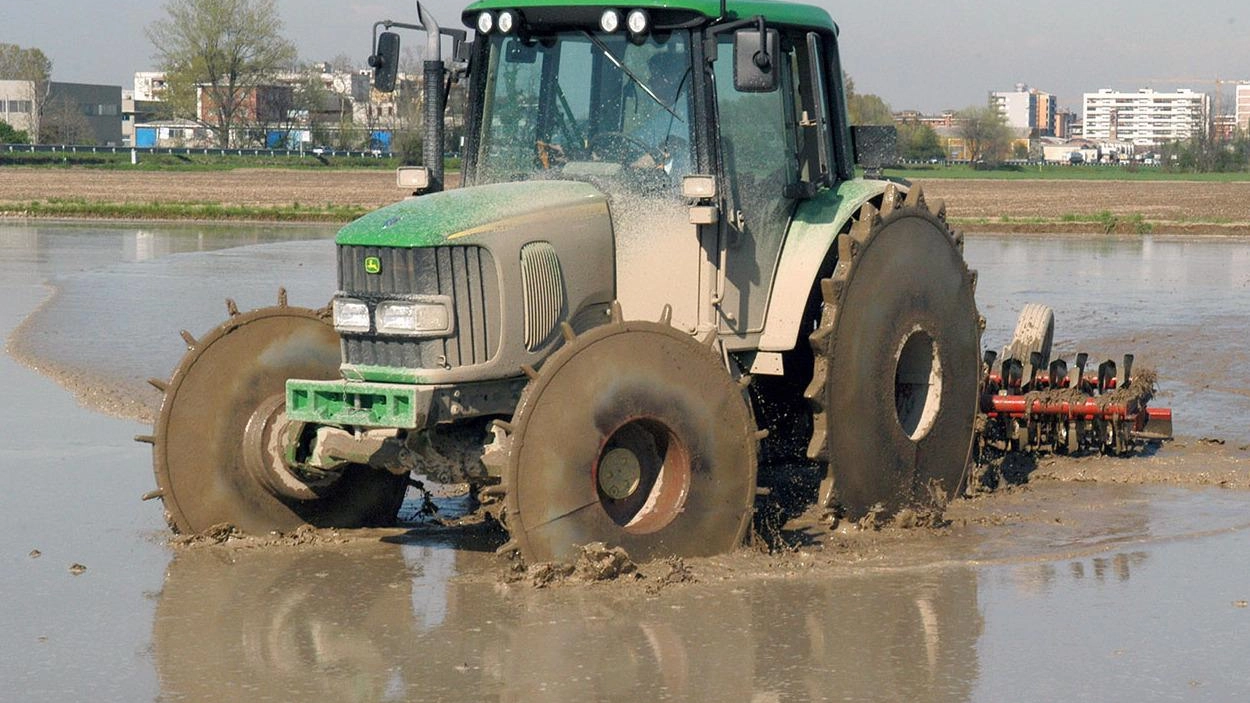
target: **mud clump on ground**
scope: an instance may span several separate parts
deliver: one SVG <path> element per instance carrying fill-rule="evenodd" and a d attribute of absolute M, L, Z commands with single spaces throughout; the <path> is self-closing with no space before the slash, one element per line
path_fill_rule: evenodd
<path fill-rule="evenodd" d="M 660 563 L 668 567 L 668 571 L 657 578 L 646 586 L 647 592 L 653 595 L 672 585 L 694 583 L 698 581 L 691 567 L 680 557 L 668 557 Z"/>
<path fill-rule="evenodd" d="M 227 545 L 240 548 L 287 547 L 346 543 L 352 541 L 334 528 L 318 528 L 311 525 L 303 525 L 290 532 L 284 533 L 275 532 L 264 535 L 251 535 L 242 531 L 235 525 L 228 523 L 219 523 L 197 533 L 171 536 L 170 544 L 177 547 L 191 547 L 213 545 Z"/>
<path fill-rule="evenodd" d="M 544 588 L 560 585 L 581 585 L 644 582 L 646 594 L 655 595 L 672 586 L 699 582 L 695 572 L 683 558 L 671 556 L 648 565 L 647 569 L 656 568 L 658 575 L 650 576 L 637 565 L 623 548 L 608 546 L 600 541 L 583 546 L 577 558 L 571 562 L 545 562 L 529 565 L 519 560 L 513 561 L 502 580 L 506 583 L 528 582 L 533 588 Z"/>
<path fill-rule="evenodd" d="M 619 547 L 610 547 L 601 542 L 593 542 L 581 547 L 580 553 L 574 562 L 543 562 L 528 566 L 519 561 L 513 563 L 507 582 L 527 580 L 537 589 L 569 581 L 587 583 L 613 581 L 622 577 L 643 578 L 635 564 L 624 549 Z"/>

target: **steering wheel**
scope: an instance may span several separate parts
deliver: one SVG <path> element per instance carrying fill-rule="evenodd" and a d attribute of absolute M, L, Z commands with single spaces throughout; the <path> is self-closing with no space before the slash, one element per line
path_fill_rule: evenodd
<path fill-rule="evenodd" d="M 603 159 L 617 162 L 627 167 L 643 168 L 649 165 L 637 163 L 645 156 L 649 156 L 652 162 L 650 166 L 661 168 L 667 159 L 663 151 L 650 145 L 638 138 L 619 131 L 600 132 L 588 140 L 588 149 L 590 153 Z"/>

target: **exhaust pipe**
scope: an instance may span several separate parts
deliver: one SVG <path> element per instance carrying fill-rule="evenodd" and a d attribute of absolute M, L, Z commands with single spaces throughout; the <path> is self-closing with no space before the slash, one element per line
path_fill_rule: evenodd
<path fill-rule="evenodd" d="M 419 20 L 427 32 L 426 59 L 423 63 L 424 97 L 424 131 L 422 149 L 422 159 L 429 175 L 428 192 L 440 192 L 444 185 L 444 93 L 443 84 L 445 67 L 441 57 L 441 47 L 440 28 L 432 13 L 428 11 L 418 1 L 417 6 Z"/>

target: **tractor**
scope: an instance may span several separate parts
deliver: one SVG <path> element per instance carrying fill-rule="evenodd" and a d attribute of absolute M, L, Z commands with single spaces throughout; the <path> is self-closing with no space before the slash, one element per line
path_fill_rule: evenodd
<path fill-rule="evenodd" d="M 981 318 L 974 301 L 975 279 L 940 202 L 927 202 L 920 188 L 876 176 L 892 134 L 849 125 L 836 25 L 823 9 L 771 0 L 639 0 L 625 7 L 594 0 L 479 0 L 462 12 L 467 30 L 444 28 L 419 4 L 417 22 L 375 24 L 371 62 L 377 91 L 396 86 L 401 29 L 425 32 L 423 166 L 400 168 L 397 184 L 413 194 L 345 225 L 337 235 L 338 290 L 325 310 L 278 305 L 242 313 L 228 300 L 229 319 L 200 339 L 184 331 L 188 350 L 168 383 L 152 442 L 158 495 L 176 532 L 196 532 L 224 522 L 249 532 L 287 531 L 303 525 L 353 527 L 393 523 L 413 475 L 466 486 L 510 533 L 502 549 L 533 561 L 568 559 L 585 543 L 599 541 L 625 548 L 634 559 L 720 554 L 743 543 L 759 499 L 771 491 L 803 485 L 810 509 L 856 517 L 956 495 L 964 488 L 988 376 L 980 351 Z M 445 189 L 444 105 L 452 87 L 467 91 L 461 187 Z"/>

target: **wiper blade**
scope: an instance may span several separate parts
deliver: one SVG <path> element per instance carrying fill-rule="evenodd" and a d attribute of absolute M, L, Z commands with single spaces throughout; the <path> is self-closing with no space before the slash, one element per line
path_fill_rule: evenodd
<path fill-rule="evenodd" d="M 654 91 L 626 66 L 618 57 L 614 55 L 609 47 L 599 39 L 586 30 L 581 30 L 582 34 L 592 42 L 604 55 L 610 61 L 645 92 L 654 102 L 672 115 L 679 121 L 685 123 L 680 115 L 671 107 L 663 102 Z"/>

